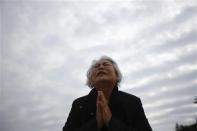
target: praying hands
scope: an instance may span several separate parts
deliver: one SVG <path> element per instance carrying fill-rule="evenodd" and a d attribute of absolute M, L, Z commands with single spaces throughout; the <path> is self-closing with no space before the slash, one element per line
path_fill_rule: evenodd
<path fill-rule="evenodd" d="M 97 103 L 96 103 L 97 105 L 96 116 L 98 129 L 100 129 L 105 125 L 107 126 L 108 125 L 110 120 L 111 120 L 112 114 L 108 105 L 108 103 L 102 91 L 98 91 L 97 94 L 98 92 L 97 97 Z"/>

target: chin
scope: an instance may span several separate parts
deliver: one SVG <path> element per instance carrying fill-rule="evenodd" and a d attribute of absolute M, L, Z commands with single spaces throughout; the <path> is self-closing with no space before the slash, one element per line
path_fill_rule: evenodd
<path fill-rule="evenodd" d="M 99 91 L 103 91 L 103 88 L 98 88 L 97 86 L 96 90 Z"/>
<path fill-rule="evenodd" d="M 97 79 L 96 83 L 101 84 L 106 82 L 109 81 L 108 79 L 104 78 L 101 78 Z"/>
<path fill-rule="evenodd" d="M 98 80 L 96 81 L 103 80 L 108 80 L 109 78 L 107 76 L 103 75 L 104 76 L 100 76 L 96 78 Z"/>

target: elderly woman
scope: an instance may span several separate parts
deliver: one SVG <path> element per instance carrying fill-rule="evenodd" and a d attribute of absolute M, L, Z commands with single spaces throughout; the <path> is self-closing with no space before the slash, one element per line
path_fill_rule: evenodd
<path fill-rule="evenodd" d="M 116 62 L 109 57 L 103 56 L 98 60 L 94 61 L 87 74 L 87 85 L 92 89 L 88 95 L 81 97 L 77 99 L 73 102 L 72 107 L 64 127 L 63 126 L 63 131 L 152 131 L 152 130 L 146 117 L 142 105 L 141 100 L 137 97 L 133 95 L 120 91 L 119 91 L 118 87 L 122 77 Z"/>

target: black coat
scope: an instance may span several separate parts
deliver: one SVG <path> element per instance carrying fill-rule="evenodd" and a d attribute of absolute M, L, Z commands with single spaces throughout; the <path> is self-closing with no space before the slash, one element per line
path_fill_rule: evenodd
<path fill-rule="evenodd" d="M 152 131 L 152 130 L 146 117 L 142 106 L 141 100 L 137 97 L 135 96 L 118 90 L 118 87 L 115 87 L 112 92 L 109 102 L 109 106 L 112 113 L 112 117 L 109 123 L 109 125 L 102 128 L 102 131 Z M 90 93 L 88 95 L 81 97 L 77 99 L 73 102 L 72 107 L 66 122 L 63 128 L 63 131 L 97 131 L 96 112 L 96 101 L 97 93 L 95 89 L 92 89 Z"/>

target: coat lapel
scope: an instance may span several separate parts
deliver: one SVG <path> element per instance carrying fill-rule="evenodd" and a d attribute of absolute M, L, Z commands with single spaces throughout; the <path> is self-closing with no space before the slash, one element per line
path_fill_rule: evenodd
<path fill-rule="evenodd" d="M 87 116 L 93 117 L 97 116 L 95 115 L 96 111 L 96 103 L 97 93 L 96 89 L 93 88 L 88 95 L 88 97 L 86 105 L 87 109 L 87 113 L 90 114 Z"/>
<path fill-rule="evenodd" d="M 112 115 L 120 119 L 124 120 L 125 118 L 125 113 L 124 108 L 122 104 L 121 99 L 119 92 L 118 87 L 114 87 L 114 88 L 110 97 L 109 104 L 110 109 L 112 113 Z"/>

